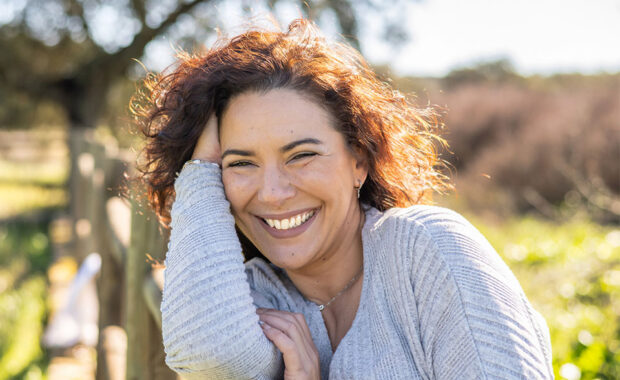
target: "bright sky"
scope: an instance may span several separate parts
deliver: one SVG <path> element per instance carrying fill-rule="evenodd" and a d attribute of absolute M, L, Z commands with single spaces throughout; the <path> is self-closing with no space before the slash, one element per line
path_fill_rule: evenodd
<path fill-rule="evenodd" d="M 398 14 L 403 23 L 409 27 L 410 41 L 397 50 L 381 38 L 380 18 L 371 12 L 362 12 L 360 23 L 360 38 L 364 55 L 373 63 L 390 63 L 396 72 L 401 75 L 442 76 L 454 68 L 504 58 L 509 59 L 521 74 L 548 74 L 560 72 L 581 72 L 587 74 L 603 72 L 620 72 L 620 0 L 424 0 L 409 2 L 406 12 Z M 218 5 L 217 13 L 225 16 L 221 28 L 233 35 L 243 30 L 240 26 L 245 18 L 239 10 L 238 0 L 229 0 Z M 161 69 L 171 62 L 160 59 L 165 56 L 171 57 L 169 41 L 151 44 L 146 60 L 150 69 Z M 276 11 L 279 19 L 286 23 L 300 15 L 299 8 L 286 2 L 279 2 Z M 336 32 L 333 16 L 320 25 L 327 34 Z M 265 9 L 255 9 L 255 13 L 264 15 Z"/>
<path fill-rule="evenodd" d="M 398 7 L 386 7 L 409 31 L 412 40 L 396 48 L 382 39 L 381 16 L 357 6 L 363 54 L 374 64 L 389 63 L 399 75 L 442 76 L 455 68 L 498 59 L 509 59 L 521 74 L 550 74 L 560 72 L 580 72 L 588 74 L 602 72 L 620 72 L 620 0 L 402 0 L 407 3 L 405 11 Z M 139 26 L 120 10 L 125 8 L 107 5 L 104 1 L 88 13 L 93 37 L 105 48 L 114 50 L 129 43 Z M 241 11 L 241 3 L 253 7 L 253 13 L 264 16 L 267 12 L 262 1 L 244 0 L 225 0 L 205 5 L 207 12 L 223 20 L 220 28 L 234 35 L 242 31 L 241 27 L 248 18 Z M 164 36 L 149 44 L 144 61 L 150 70 L 160 70 L 172 63 L 174 54 L 170 45 L 177 45 Z M 284 25 L 301 14 L 296 0 L 276 2 L 276 14 Z M 0 0 L 0 24 L 8 22 L 25 6 L 26 2 Z M 49 24 L 35 16 L 27 19 L 34 31 L 53 43 L 57 42 L 59 35 L 49 32 Z M 337 33 L 335 16 L 322 19 L 321 27 L 327 35 Z M 158 14 L 166 14 L 166 2 L 154 2 L 149 13 L 154 22 Z M 174 27 L 191 33 L 197 26 L 190 18 L 186 18 Z M 63 11 L 56 2 L 45 3 L 51 15 Z"/>
<path fill-rule="evenodd" d="M 370 60 L 376 62 L 394 61 L 393 67 L 397 72 L 418 75 L 442 76 L 452 68 L 466 65 L 474 62 L 505 58 L 509 58 L 518 71 L 525 74 L 550 74 L 556 72 L 573 72 L 594 73 L 602 71 L 620 72 L 620 0 L 428 0 L 410 4 L 406 18 L 411 35 L 411 41 L 397 52 L 390 52 L 389 46 L 372 37 L 378 34 L 370 31 L 361 38 L 365 43 L 364 54 Z"/>

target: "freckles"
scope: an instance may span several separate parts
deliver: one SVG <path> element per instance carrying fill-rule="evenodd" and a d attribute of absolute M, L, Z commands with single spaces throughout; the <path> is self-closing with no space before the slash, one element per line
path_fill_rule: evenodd
<path fill-rule="evenodd" d="M 234 181 L 228 181 L 224 183 L 224 190 L 226 197 L 231 204 L 232 208 L 236 209 L 236 208 L 240 207 L 246 197 L 247 193 L 242 186 L 238 183 Z"/>
<path fill-rule="evenodd" d="M 248 187 L 253 182 L 248 178 L 232 175 L 229 177 L 227 176 L 222 178 L 222 180 L 224 187 L 226 193 L 233 193 L 241 195 L 248 192 Z"/>

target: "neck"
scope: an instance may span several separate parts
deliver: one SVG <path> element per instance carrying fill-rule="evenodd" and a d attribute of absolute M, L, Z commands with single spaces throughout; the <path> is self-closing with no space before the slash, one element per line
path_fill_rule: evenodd
<path fill-rule="evenodd" d="M 359 273 L 363 266 L 362 229 L 365 218 L 364 213 L 359 206 L 355 208 L 353 220 L 358 221 L 339 240 L 339 245 L 307 266 L 298 270 L 287 270 L 287 275 L 304 297 L 318 304 L 323 304 L 327 302 L 349 284 L 351 280 Z"/>

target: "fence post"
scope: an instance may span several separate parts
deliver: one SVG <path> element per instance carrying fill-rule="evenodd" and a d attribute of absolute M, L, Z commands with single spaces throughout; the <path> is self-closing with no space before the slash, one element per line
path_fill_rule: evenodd
<path fill-rule="evenodd" d="M 73 248 L 74 256 L 80 263 L 94 248 L 92 236 L 92 218 L 93 204 L 92 193 L 93 177 L 95 169 L 95 158 L 91 152 L 92 144 L 92 132 L 84 130 L 71 130 L 71 153 L 76 161 L 72 163 L 72 169 L 70 181 L 71 211 L 73 219 L 74 244 Z"/>
<path fill-rule="evenodd" d="M 126 260 L 126 287 L 127 291 L 126 304 L 127 358 L 127 380 L 159 380 L 176 379 L 176 375 L 164 363 L 164 356 L 160 329 L 151 314 L 144 295 L 144 284 L 150 274 L 151 263 L 147 261 L 147 254 L 156 257 L 162 257 L 165 248 L 164 239 L 159 230 L 157 220 L 153 213 L 144 209 L 132 195 L 132 206 L 131 241 Z M 132 189 L 134 195 L 138 189 Z"/>
<path fill-rule="evenodd" d="M 121 380 L 126 374 L 126 332 L 121 328 L 123 324 L 124 290 L 124 258 L 115 253 L 111 241 L 113 236 L 119 241 L 111 227 L 112 223 L 125 225 L 125 229 L 129 230 L 130 214 L 125 215 L 120 208 L 123 204 L 121 200 L 117 198 L 116 207 L 108 207 L 110 199 L 117 194 L 125 166 L 122 160 L 117 157 L 118 149 L 111 149 L 107 144 L 96 151 L 96 166 L 104 172 L 104 179 L 101 191 L 100 201 L 97 205 L 97 220 L 93 222 L 93 229 L 102 262 L 101 272 L 97 284 L 99 304 L 99 336 L 97 352 L 96 380 Z M 122 248 L 126 251 L 128 245 L 126 241 Z"/>
<path fill-rule="evenodd" d="M 131 199 L 126 209 L 121 198 L 117 197 L 125 170 L 134 170 L 132 163 L 135 158 L 116 148 L 96 142 L 91 134 L 80 130 L 72 132 L 70 138 L 73 160 L 70 188 L 74 235 L 73 253 L 78 261 L 94 250 L 100 253 L 102 260 L 102 268 L 98 279 L 99 317 L 100 334 L 98 347 L 97 380 L 116 380 L 123 377 L 133 380 L 177 380 L 177 375 L 165 365 L 159 311 L 162 286 L 160 276 L 153 278 L 152 261 L 146 261 L 149 254 L 153 259 L 163 261 L 168 237 L 167 231 L 161 229 L 155 215 L 136 201 L 137 188 L 131 188 Z"/>
<path fill-rule="evenodd" d="M 154 213 L 150 213 L 149 226 L 150 237 L 147 242 L 148 254 L 159 263 L 156 265 L 150 264 L 147 273 L 142 283 L 143 297 L 148 305 L 150 302 L 149 313 L 149 326 L 151 341 L 149 348 L 149 362 L 153 367 L 154 379 L 159 380 L 173 380 L 177 379 L 177 375 L 165 365 L 165 355 L 162 338 L 161 329 L 161 314 L 160 310 L 161 300 L 161 292 L 163 288 L 163 283 L 157 278 L 157 274 L 161 274 L 162 265 L 167 249 L 167 243 L 169 236 L 169 230 L 162 228 Z M 150 288 L 152 291 L 144 291 Z"/>

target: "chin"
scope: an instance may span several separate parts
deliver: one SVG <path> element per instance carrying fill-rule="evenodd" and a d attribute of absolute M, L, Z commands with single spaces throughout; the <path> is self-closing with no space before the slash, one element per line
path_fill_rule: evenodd
<path fill-rule="evenodd" d="M 277 247 L 279 248 L 270 247 L 270 249 L 262 250 L 264 249 L 259 249 L 263 254 L 267 258 L 275 265 L 280 268 L 288 270 L 297 270 L 305 266 L 311 261 L 308 256 L 308 252 L 303 252 L 292 247 Z"/>

